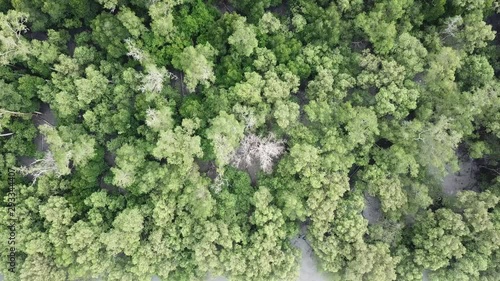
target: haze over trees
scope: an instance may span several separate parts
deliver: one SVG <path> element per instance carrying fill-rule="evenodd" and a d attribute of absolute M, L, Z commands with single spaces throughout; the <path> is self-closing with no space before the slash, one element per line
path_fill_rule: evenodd
<path fill-rule="evenodd" d="M 420 1 L 408 0 L 356 1 L 286 0 L 151 0 L 0 0 L 0 160 L 1 176 L 0 241 L 2 256 L 0 270 L 7 280 L 53 281 L 101 279 L 110 281 L 149 280 L 154 274 L 167 281 L 204 280 L 209 276 L 225 276 L 232 280 L 264 281 L 297 279 L 301 253 L 289 242 L 303 230 L 321 269 L 335 280 L 363 281 L 420 280 L 425 270 L 433 281 L 495 281 L 500 279 L 500 63 L 498 1 L 480 0 Z M 477 184 L 452 196 L 443 193 L 441 185 L 444 175 L 459 171 L 460 157 L 473 160 L 478 167 Z M 3 254 L 9 252 L 8 168 L 15 168 L 16 269 L 11 272 Z M 370 222 L 362 216 L 367 196 L 381 203 L 381 220 Z M 49 122 L 41 108 L 48 106 L 58 122 Z"/>

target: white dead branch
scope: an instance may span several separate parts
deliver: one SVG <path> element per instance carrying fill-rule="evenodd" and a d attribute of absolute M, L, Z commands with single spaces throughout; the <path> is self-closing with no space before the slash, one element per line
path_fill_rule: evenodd
<path fill-rule="evenodd" d="M 46 174 L 54 173 L 58 177 L 63 176 L 59 172 L 56 162 L 51 151 L 50 150 L 45 153 L 44 158 L 36 160 L 27 167 L 26 166 L 22 166 L 16 169 L 22 174 L 26 176 L 27 175 L 32 175 L 33 179 L 32 185 L 36 182 L 38 178 Z"/>
<path fill-rule="evenodd" d="M 253 165 L 259 165 L 260 169 L 267 173 L 272 173 L 273 165 L 273 160 L 277 159 L 285 151 L 284 140 L 276 140 L 273 134 L 266 137 L 261 138 L 253 134 L 249 134 L 243 139 L 240 146 L 233 155 L 231 159 L 231 164 L 239 168 L 247 168 Z"/>

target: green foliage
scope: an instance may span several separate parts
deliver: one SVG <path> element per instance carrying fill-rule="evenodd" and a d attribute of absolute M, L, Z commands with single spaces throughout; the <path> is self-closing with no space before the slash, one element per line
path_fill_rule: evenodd
<path fill-rule="evenodd" d="M 118 18 L 111 15 L 107 13 L 102 13 L 92 20 L 91 26 L 93 31 L 92 34 L 92 38 L 95 43 L 103 49 L 107 51 L 108 55 L 115 58 L 125 55 L 126 51 L 123 43 L 125 39 L 129 37 L 130 35 L 123 23 Z"/>
<path fill-rule="evenodd" d="M 255 32 L 253 26 L 246 26 L 244 17 L 241 17 L 234 21 L 233 24 L 234 33 L 228 38 L 228 43 L 234 47 L 237 53 L 246 56 L 250 56 L 253 52 L 254 48 L 257 47 L 258 43 Z"/>
<path fill-rule="evenodd" d="M 500 114 L 498 47 L 490 16 L 495 5 L 492 0 L 411 1 L 244 0 L 216 1 L 188 0 L 90 0 L 0 0 L 0 165 L 2 182 L 10 183 L 8 171 L 15 170 L 17 271 L 9 272 L 9 263 L 0 263 L 6 280 L 148 280 L 155 274 L 163 280 L 196 281 L 219 275 L 235 280 L 261 281 L 297 280 L 301 253 L 291 242 L 300 234 L 311 247 L 319 267 L 336 280 L 366 281 L 420 280 L 426 270 L 431 280 L 494 281 L 500 276 L 499 146 Z M 0 240 L 9 241 L 9 185 L 1 185 Z M 475 186 L 451 186 L 453 177 L 464 176 L 460 160 L 474 166 Z M 10 250 L 2 243 L 2 255 Z"/>
<path fill-rule="evenodd" d="M 375 166 L 370 166 L 363 174 L 361 178 L 366 186 L 366 189 L 370 195 L 380 198 L 382 205 L 382 211 L 387 214 L 391 212 L 395 213 L 405 205 L 407 201 L 406 194 L 404 193 L 402 184 L 398 178 L 392 178 L 387 176 L 387 172 Z"/>
<path fill-rule="evenodd" d="M 436 20 L 445 13 L 446 0 L 431 0 L 433 1 L 426 2 L 423 4 L 422 11 L 426 20 L 429 21 L 434 21 Z"/>
<path fill-rule="evenodd" d="M 70 173 L 70 161 L 76 167 L 86 165 L 89 160 L 94 156 L 95 152 L 94 148 L 95 144 L 95 139 L 91 138 L 88 134 L 82 133 L 85 131 L 79 126 L 70 126 L 72 127 L 62 126 L 56 128 L 46 125 L 42 125 L 40 128 L 41 133 L 43 133 L 49 146 L 50 151 L 54 154 L 54 159 L 59 175 L 65 175 Z"/>
<path fill-rule="evenodd" d="M 305 42 L 316 42 L 320 44 L 326 44 L 333 46 L 339 42 L 341 29 L 341 15 L 333 2 L 327 7 L 322 7 L 311 1 L 297 1 L 300 3 L 297 8 L 297 17 L 301 17 L 303 22 L 308 23 L 299 25 L 303 27 L 299 29 L 301 36 Z"/>
<path fill-rule="evenodd" d="M 138 209 L 134 208 L 132 209 L 126 209 L 116 216 L 115 220 L 113 222 L 113 228 L 108 232 L 102 233 L 99 239 L 106 247 L 108 252 L 112 255 L 115 255 L 122 252 L 127 255 L 132 255 L 140 245 L 140 234 L 143 228 L 144 218 Z"/>
<path fill-rule="evenodd" d="M 481 56 L 470 56 L 465 59 L 463 67 L 458 71 L 457 75 L 459 80 L 462 84 L 465 89 L 475 88 L 479 88 L 483 87 L 491 81 L 493 80 L 494 75 L 494 71 L 493 69 L 485 57 Z"/>
<path fill-rule="evenodd" d="M 185 76 L 187 89 L 191 92 L 194 91 L 197 85 L 201 84 L 205 86 L 209 86 L 210 82 L 214 82 L 215 78 L 213 70 L 213 58 L 218 52 L 207 43 L 205 45 L 197 45 L 196 48 L 190 46 L 184 49 L 183 52 L 173 59 L 173 65 L 177 68 L 185 72 Z"/>
<path fill-rule="evenodd" d="M 5 14 L 0 12 L 0 41 L 2 44 L 0 48 L 1 56 L 0 65 L 7 65 L 13 61 L 26 59 L 27 54 L 29 54 L 29 45 L 26 39 L 21 35 L 28 30 L 27 24 L 28 16 L 29 14 L 14 10 L 10 10 Z"/>
<path fill-rule="evenodd" d="M 206 136 L 211 142 L 215 156 L 217 166 L 222 169 L 226 165 L 228 164 L 232 153 L 239 145 L 240 141 L 243 137 L 244 127 L 234 116 L 222 111 L 221 111 L 218 116 L 211 120 L 211 126 L 206 131 Z"/>
<path fill-rule="evenodd" d="M 28 14 L 32 19 L 34 31 L 44 31 L 49 28 L 56 26 L 62 28 L 77 28 L 82 26 L 82 22 L 86 23 L 96 16 L 97 5 L 92 1 L 83 1 L 73 0 L 62 2 L 54 0 L 46 1 L 20 0 L 12 0 L 12 6 L 16 11 L 20 11 Z"/>
<path fill-rule="evenodd" d="M 184 119 L 182 122 L 182 127 L 178 126 L 173 130 L 162 130 L 159 135 L 159 139 L 152 153 L 155 158 L 160 159 L 166 159 L 170 164 L 177 165 L 185 170 L 192 168 L 194 157 L 202 158 L 203 152 L 200 146 L 200 136 L 192 136 L 199 125 L 195 121 L 188 119 Z"/>
<path fill-rule="evenodd" d="M 405 69 L 408 75 L 414 75 L 418 73 L 423 71 L 425 63 L 424 59 L 425 59 L 428 53 L 427 49 L 425 48 L 419 40 L 408 33 L 402 33 L 399 37 L 396 45 L 394 53 L 395 59 L 399 64 L 405 66 Z"/>
<path fill-rule="evenodd" d="M 243 13 L 251 19 L 255 21 L 261 18 L 264 13 L 265 9 L 269 8 L 271 6 L 275 6 L 281 3 L 277 0 L 259 0 L 255 1 L 245 0 L 231 0 L 228 2 L 235 6 L 236 9 Z"/>
<path fill-rule="evenodd" d="M 469 231 L 459 215 L 447 209 L 441 209 L 434 212 L 428 211 L 416 220 L 414 235 L 412 242 L 415 246 L 415 263 L 420 266 L 434 270 L 447 266 L 452 258 L 460 258 L 465 254 L 466 249 L 461 242 L 461 237 L 468 235 Z"/>

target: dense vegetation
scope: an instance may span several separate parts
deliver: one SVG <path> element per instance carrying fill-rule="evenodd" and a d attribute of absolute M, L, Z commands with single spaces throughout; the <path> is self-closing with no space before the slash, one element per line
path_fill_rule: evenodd
<path fill-rule="evenodd" d="M 83 280 L 98 277 L 108 280 L 149 280 L 153 274 L 165 280 L 203 280 L 208 276 L 224 275 L 233 280 L 294 280 L 298 274 L 300 252 L 289 241 L 307 227 L 306 236 L 321 267 L 336 280 L 421 280 L 424 269 L 434 281 L 500 280 L 500 49 L 488 17 L 498 19 L 499 1 L 486 0 L 384 0 L 380 1 L 272 0 L 0 0 L 0 131 L 2 206 L 0 216 L 2 255 L 0 270 L 7 280 Z M 474 158 L 481 168 L 477 175 L 479 186 L 452 196 L 442 193 L 441 182 L 446 173 L 458 171 L 458 156 Z M 16 271 L 11 273 L 4 259 L 8 250 L 8 169 L 16 167 Z M 367 195 L 380 200 L 383 219 L 369 224 L 362 214 Z M 43 119 L 48 104 L 57 122 Z"/>

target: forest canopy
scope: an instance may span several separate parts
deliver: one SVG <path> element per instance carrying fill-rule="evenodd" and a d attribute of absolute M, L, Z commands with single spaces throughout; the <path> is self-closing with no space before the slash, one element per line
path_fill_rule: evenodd
<path fill-rule="evenodd" d="M 151 280 L 152 275 L 170 281 L 206 280 L 209 276 L 223 276 L 236 281 L 292 281 L 298 278 L 302 252 L 290 241 L 301 236 L 310 245 L 319 269 L 328 273 L 331 280 L 360 281 L 422 280 L 423 272 L 435 281 L 500 281 L 500 2 L 496 0 L 383 0 L 379 1 L 343 0 L 0 0 L 0 218 L 1 272 L 6 280 L 41 281 L 89 280 L 95 278 L 112 281 Z M 464 162 L 474 165 L 471 185 L 442 187 L 446 175 L 464 173 Z M 371 201 L 379 205 L 377 220 L 366 215 Z"/>

